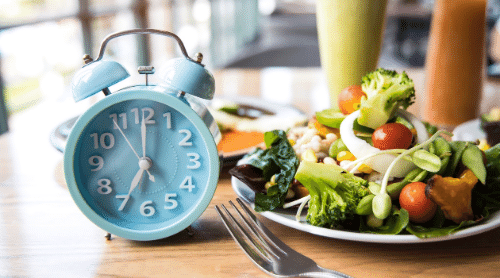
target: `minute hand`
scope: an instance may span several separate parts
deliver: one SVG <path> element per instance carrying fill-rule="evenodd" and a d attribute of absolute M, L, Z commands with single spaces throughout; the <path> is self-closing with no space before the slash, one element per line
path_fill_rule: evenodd
<path fill-rule="evenodd" d="M 144 117 L 144 111 L 141 123 L 141 137 L 143 154 L 143 158 L 146 158 L 146 125 Z M 154 182 L 155 181 L 154 176 L 151 175 L 148 170 L 149 179 Z"/>
<path fill-rule="evenodd" d="M 144 118 L 144 114 L 141 123 L 141 135 L 142 143 L 143 157 L 146 157 L 146 126 Z"/>

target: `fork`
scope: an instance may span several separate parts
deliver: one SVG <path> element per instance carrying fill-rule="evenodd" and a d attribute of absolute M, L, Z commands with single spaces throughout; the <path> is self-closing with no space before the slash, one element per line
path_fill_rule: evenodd
<path fill-rule="evenodd" d="M 223 204 L 221 204 L 222 210 L 216 205 L 215 208 L 228 230 L 234 239 L 252 261 L 263 271 L 275 277 L 351 277 L 347 275 L 333 270 L 323 268 L 319 266 L 311 259 L 294 250 L 280 240 L 262 224 L 246 205 L 238 197 L 236 200 L 239 204 L 247 216 L 245 217 L 232 201 L 228 201 L 243 221 L 243 225 L 235 218 Z"/>

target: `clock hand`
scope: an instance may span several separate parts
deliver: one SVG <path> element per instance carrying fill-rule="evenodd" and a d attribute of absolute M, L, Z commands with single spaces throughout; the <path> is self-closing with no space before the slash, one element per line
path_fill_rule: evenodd
<path fill-rule="evenodd" d="M 134 177 L 131 183 L 130 189 L 129 190 L 128 195 L 130 195 L 135 188 L 136 188 L 140 181 L 145 170 L 145 169 L 140 168 L 139 170 Z"/>
<path fill-rule="evenodd" d="M 113 122 L 126 141 L 129 146 L 132 150 L 135 155 L 139 160 L 139 163 L 141 159 L 136 151 L 129 140 L 128 139 L 121 128 L 119 126 L 115 120 L 113 118 Z M 154 177 L 149 171 L 149 170 L 146 170 L 149 176 L 149 179 L 154 182 L 155 181 Z M 149 167 L 147 168 L 149 169 Z"/>
<path fill-rule="evenodd" d="M 144 110 L 143 112 L 141 124 L 141 135 L 142 143 L 143 157 L 146 157 L 146 126 L 144 118 Z"/>
<path fill-rule="evenodd" d="M 123 131 L 119 126 L 115 120 L 113 118 L 113 121 L 115 125 L 118 129 L 119 131 L 122 135 L 131 149 L 132 149 L 133 152 L 140 161 L 140 158 L 138 154 L 126 136 Z"/>
<path fill-rule="evenodd" d="M 144 172 L 148 170 L 151 166 L 151 162 L 149 159 L 145 158 L 141 158 L 139 161 L 139 166 L 140 168 L 134 177 L 131 183 L 130 189 L 129 190 L 128 194 L 129 196 L 132 192 L 138 185 L 141 179 Z"/>
<path fill-rule="evenodd" d="M 144 112 L 143 110 L 143 115 L 141 123 L 141 136 L 142 142 L 143 158 L 146 158 L 146 124 L 144 118 Z M 153 175 L 147 170 L 146 170 L 149 176 L 149 179 L 154 182 L 155 180 Z"/>

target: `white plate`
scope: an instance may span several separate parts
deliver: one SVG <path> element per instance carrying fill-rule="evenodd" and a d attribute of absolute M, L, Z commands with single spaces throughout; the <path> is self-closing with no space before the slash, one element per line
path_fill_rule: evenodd
<path fill-rule="evenodd" d="M 470 236 L 480 234 L 498 227 L 500 227 L 500 211 L 495 212 L 489 219 L 477 225 L 459 231 L 451 235 L 424 239 L 421 239 L 413 235 L 383 235 L 344 231 L 324 228 L 310 225 L 305 222 L 305 212 L 301 217 L 301 222 L 295 221 L 295 209 L 286 210 L 282 209 L 271 212 L 267 211 L 259 214 L 273 221 L 292 228 L 312 234 L 331 238 L 355 241 L 363 242 L 382 243 L 424 243 L 451 240 Z M 237 195 L 243 200 L 253 206 L 254 196 L 254 192 L 243 183 L 236 178 L 232 176 L 232 186 Z"/>
<path fill-rule="evenodd" d="M 473 119 L 475 120 L 468 121 L 459 125 L 453 131 L 453 135 L 452 139 L 455 141 L 474 141 L 478 139 L 482 139 L 486 138 L 486 134 L 481 130 L 480 125 L 480 119 Z"/>

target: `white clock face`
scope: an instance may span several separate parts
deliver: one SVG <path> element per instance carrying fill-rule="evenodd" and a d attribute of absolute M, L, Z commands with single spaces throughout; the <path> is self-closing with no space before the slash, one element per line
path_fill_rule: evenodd
<path fill-rule="evenodd" d="M 151 98 L 147 99 L 137 98 L 115 102 L 106 99 L 96 113 L 91 113 L 88 119 L 80 119 L 75 126 L 80 129 L 74 147 L 73 166 L 75 187 L 85 204 L 84 211 L 88 210 L 108 226 L 114 226 L 127 231 L 124 236 L 129 237 L 129 233 L 139 233 L 170 229 L 183 221 L 192 222 L 199 216 L 201 207 L 204 211 L 214 189 L 214 167 L 219 167 L 218 158 L 214 159 L 213 149 L 215 145 L 211 137 L 207 137 L 207 128 L 199 123 L 200 119 L 191 114 L 188 106 L 180 102 L 174 102 L 175 106 Z"/>

